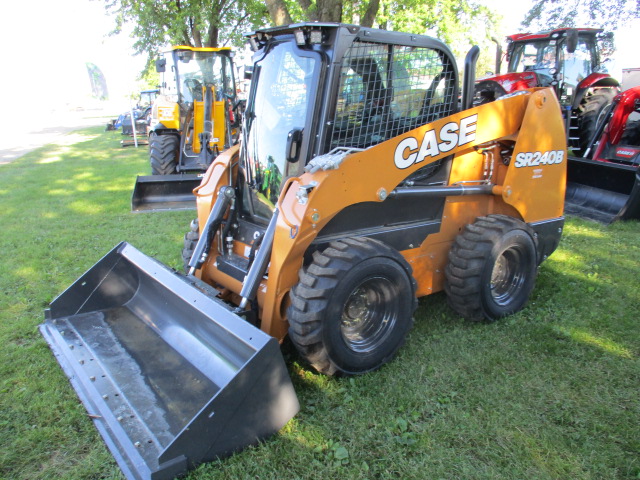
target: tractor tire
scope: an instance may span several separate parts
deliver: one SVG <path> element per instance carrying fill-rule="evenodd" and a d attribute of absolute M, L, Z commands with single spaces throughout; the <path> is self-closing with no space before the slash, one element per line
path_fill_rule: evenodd
<path fill-rule="evenodd" d="M 151 170 L 153 175 L 167 175 L 176 173 L 178 160 L 180 139 L 178 136 L 170 134 L 164 135 L 160 135 L 152 133 L 149 139 L 149 146 Z"/>
<path fill-rule="evenodd" d="M 190 223 L 190 229 L 184 236 L 184 243 L 182 253 L 183 264 L 184 272 L 188 273 L 190 269 L 189 265 L 188 265 L 191 258 L 195 249 L 195 247 L 200 237 L 199 230 L 199 223 L 197 218 Z"/>
<path fill-rule="evenodd" d="M 592 138 L 596 131 L 599 121 L 603 121 L 608 109 L 617 93 L 614 89 L 602 88 L 591 95 L 585 97 L 579 108 L 578 117 L 578 124 L 579 128 L 578 135 L 578 147 L 576 152 L 578 156 L 582 156 L 583 154 L 590 145 Z"/>
<path fill-rule="evenodd" d="M 533 230 L 522 221 L 503 215 L 490 215 L 486 217 L 480 217 L 472 224 L 466 226 L 462 233 L 457 236 L 449 253 L 449 262 L 445 270 L 445 289 L 450 307 L 464 318 L 473 321 L 493 321 L 521 310 L 525 306 L 534 287 L 537 270 L 536 242 Z"/>
<path fill-rule="evenodd" d="M 345 374 L 358 374 L 377 369 L 389 361 L 403 344 L 413 323 L 413 313 L 417 307 L 416 286 L 411 267 L 398 252 L 381 242 L 366 238 L 349 238 L 333 242 L 323 251 L 314 252 L 312 263 L 301 269 L 299 275 L 300 281 L 290 292 L 291 304 L 287 311 L 289 326 L 289 337 L 302 357 L 320 372 L 328 375 Z"/>

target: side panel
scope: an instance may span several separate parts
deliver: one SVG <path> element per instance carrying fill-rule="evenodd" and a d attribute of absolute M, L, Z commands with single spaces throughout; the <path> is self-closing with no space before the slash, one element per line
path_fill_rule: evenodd
<path fill-rule="evenodd" d="M 561 218 L 563 209 L 566 160 L 564 130 L 559 106 L 552 88 L 527 91 L 467 110 L 420 127 L 363 151 L 347 155 L 335 169 L 314 171 L 286 181 L 278 202 L 279 214 L 268 277 L 262 284 L 258 297 L 262 309 L 260 329 L 279 339 L 285 338 L 287 326 L 285 315 L 288 291 L 297 281 L 303 258 L 312 243 L 329 223 L 343 212 L 385 202 L 389 193 L 413 173 L 429 164 L 451 157 L 450 173 L 443 186 L 493 184 L 493 195 L 445 196 L 438 232 L 428 232 L 421 245 L 406 245 L 402 253 L 413 266 L 420 296 L 442 289 L 447 254 L 451 243 L 462 227 L 479 216 L 491 213 L 504 213 L 529 222 L 539 222 Z M 235 155 L 225 153 L 217 158 L 197 192 L 200 221 L 203 225 L 211 206 L 211 199 L 220 186 L 229 182 L 229 168 Z M 215 265 L 215 255 L 211 255 L 201 271 L 203 280 L 223 280 Z M 314 185 L 305 201 L 299 201 L 297 195 L 303 185 Z M 371 208 L 366 215 L 376 215 L 376 209 Z M 501 152 L 505 149 L 513 152 L 505 157 Z M 484 150 L 493 152 L 489 156 L 481 154 Z M 417 203 L 431 200 L 417 199 Z"/>
<path fill-rule="evenodd" d="M 505 202 L 513 206 L 519 211 L 526 222 L 534 222 L 562 216 L 566 183 L 566 172 L 567 158 L 566 141 L 560 109 L 555 95 L 551 89 L 543 89 L 533 93 L 527 108 L 502 190 L 502 197 Z"/>
<path fill-rule="evenodd" d="M 155 101 L 152 111 L 152 126 L 157 123 L 162 124 L 165 128 L 179 130 L 180 126 L 179 105 L 175 102 L 170 100 L 164 96 L 158 96 Z"/>
<path fill-rule="evenodd" d="M 552 89 L 542 89 L 506 98 L 468 110 L 420 127 L 363 151 L 347 156 L 337 169 L 305 174 L 296 179 L 290 179 L 283 189 L 279 202 L 280 213 L 262 313 L 262 329 L 277 338 L 283 338 L 287 327 L 284 315 L 286 294 L 297 281 L 302 259 L 310 244 L 327 223 L 346 207 L 363 202 L 380 202 L 409 175 L 429 163 L 454 155 L 449 183 L 472 181 L 483 183 L 484 157 L 475 151 L 477 146 L 497 140 L 516 145 L 516 153 L 528 152 L 536 145 L 535 151 L 560 151 L 566 159 L 564 132 L 558 104 Z M 502 179 L 495 170 L 497 196 L 446 197 L 441 233 L 432 235 L 418 248 L 402 252 L 413 265 L 420 296 L 441 289 L 442 265 L 451 242 L 462 226 L 477 216 L 495 212 L 507 213 L 531 221 L 557 217 L 562 214 L 565 175 L 564 163 L 544 168 L 541 180 L 535 183 L 533 168 L 515 168 L 515 155 Z M 306 203 L 298 202 L 296 195 L 300 186 L 316 182 L 316 186 L 309 194 Z M 511 188 L 500 188 L 501 183 Z M 530 134 L 525 127 L 534 129 Z M 558 189 L 551 193 L 546 189 Z"/>

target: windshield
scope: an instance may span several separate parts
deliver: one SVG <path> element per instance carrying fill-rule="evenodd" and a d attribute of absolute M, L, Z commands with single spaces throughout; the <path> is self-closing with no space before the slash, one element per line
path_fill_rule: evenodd
<path fill-rule="evenodd" d="M 233 97 L 235 91 L 230 62 L 226 56 L 211 52 L 196 52 L 189 50 L 180 50 L 175 52 L 179 79 L 179 94 L 184 102 L 202 101 L 202 85 L 214 86 L 217 100 L 221 100 L 224 96 Z"/>
<path fill-rule="evenodd" d="M 509 73 L 520 72 L 527 72 L 531 71 L 537 73 L 543 77 L 549 77 L 549 81 L 553 75 L 550 70 L 556 68 L 556 40 L 543 40 L 527 43 L 518 43 L 514 46 L 510 56 L 509 65 Z"/>
<path fill-rule="evenodd" d="M 251 188 L 245 189 L 244 211 L 252 215 L 269 219 L 279 195 L 283 179 L 289 174 L 287 170 L 286 150 L 288 134 L 296 130 L 301 131 L 304 143 L 304 129 L 316 89 L 318 62 L 316 57 L 307 52 L 303 53 L 289 42 L 275 45 L 264 58 L 255 64 L 250 97 L 245 116 L 246 122 L 243 132 L 244 164 L 248 183 Z"/>
<path fill-rule="evenodd" d="M 546 85 L 545 80 L 550 82 L 555 72 L 551 71 L 556 68 L 565 87 L 576 87 L 578 83 L 592 73 L 595 56 L 595 43 L 591 37 L 580 36 L 575 51 L 570 54 L 567 50 L 565 41 L 560 41 L 560 48 L 557 48 L 557 41 L 553 39 L 542 40 L 524 43 L 515 43 L 511 51 L 509 61 L 509 72 L 534 72 L 538 74 L 542 85 Z"/>

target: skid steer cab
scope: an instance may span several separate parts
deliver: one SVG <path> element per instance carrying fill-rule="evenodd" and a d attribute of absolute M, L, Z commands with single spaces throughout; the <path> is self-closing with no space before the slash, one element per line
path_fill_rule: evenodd
<path fill-rule="evenodd" d="M 130 478 L 168 478 L 202 462 L 228 454 L 275 432 L 297 412 L 298 404 L 277 346 L 288 334 L 303 360 L 324 374 L 363 374 L 390 362 L 410 331 L 419 297 L 444 290 L 454 312 L 472 321 L 493 321 L 523 309 L 535 284 L 537 267 L 556 249 L 562 232 L 566 160 L 565 140 L 560 109 L 552 89 L 532 89 L 471 109 L 477 46 L 467 55 L 465 86 L 460 106 L 457 65 L 448 47 L 434 38 L 347 25 L 312 23 L 259 30 L 247 36 L 255 57 L 241 143 L 216 156 L 196 191 L 198 216 L 184 238 L 185 274 L 175 273 L 123 242 L 53 302 L 41 329 L 116 459 Z"/>
<path fill-rule="evenodd" d="M 132 211 L 195 209 L 195 199 L 191 191 L 201 182 L 202 175 L 219 153 L 237 143 L 242 105 L 237 96 L 234 71 L 233 54 L 230 48 L 198 48 L 186 46 L 175 46 L 156 62 L 156 69 L 161 75 L 160 92 L 151 111 L 149 142 L 149 156 L 152 175 L 138 177 L 132 198 Z"/>

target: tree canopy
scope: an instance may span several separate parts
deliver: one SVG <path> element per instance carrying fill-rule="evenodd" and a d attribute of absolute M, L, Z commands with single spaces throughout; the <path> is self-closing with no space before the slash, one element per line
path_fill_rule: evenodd
<path fill-rule="evenodd" d="M 471 0 L 356 0 L 349 2 L 342 0 L 265 0 L 272 23 L 278 25 L 301 21 L 342 22 L 418 34 L 430 34 L 450 44 L 463 43 L 476 43 L 485 39 L 489 41 L 491 36 L 488 32 L 494 32 L 498 18 L 486 7 L 482 6 Z"/>
<path fill-rule="evenodd" d="M 640 3 L 636 0 L 536 0 L 523 21 L 522 25 L 533 30 L 544 30 L 562 27 L 593 27 L 600 28 L 613 32 L 630 20 L 636 18 L 640 18 Z"/>
<path fill-rule="evenodd" d="M 124 24 L 131 23 L 135 52 L 154 58 L 160 49 L 168 45 L 187 45 L 197 47 L 212 47 L 242 44 L 242 33 L 271 24 L 276 25 L 305 21 L 342 22 L 412 33 L 433 35 L 447 43 L 459 58 L 474 44 L 479 44 L 484 50 L 492 48 L 491 37 L 496 34 L 497 16 L 487 8 L 469 0 L 264 0 L 166 0 L 162 2 L 151 0 L 104 0 L 107 12 L 115 17 L 114 33 L 122 32 Z"/>
<path fill-rule="evenodd" d="M 125 23 L 133 24 L 132 36 L 135 40 L 133 46 L 136 53 L 144 53 L 154 56 L 160 48 L 170 45 L 184 45 L 196 47 L 215 47 L 241 43 L 242 33 L 265 23 L 267 11 L 263 3 L 259 0 L 166 0 L 159 2 L 152 0 L 105 0 L 106 11 L 114 16 L 116 24 L 113 33 L 120 33 Z"/>

